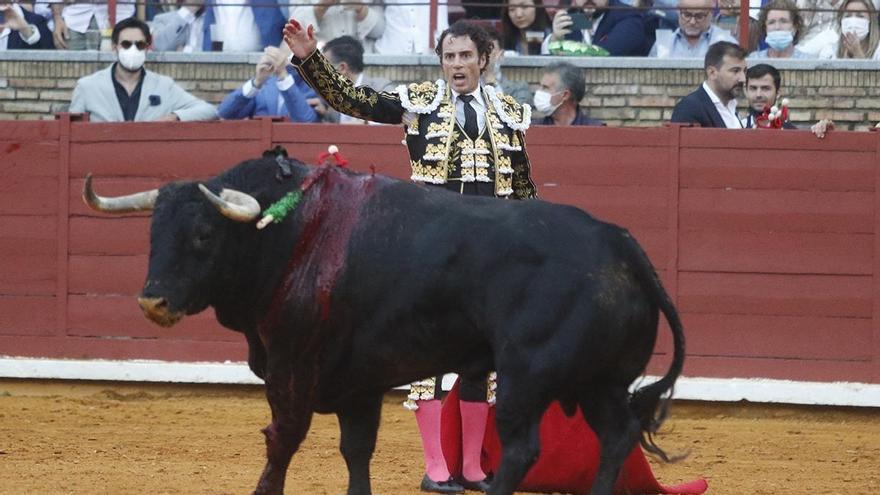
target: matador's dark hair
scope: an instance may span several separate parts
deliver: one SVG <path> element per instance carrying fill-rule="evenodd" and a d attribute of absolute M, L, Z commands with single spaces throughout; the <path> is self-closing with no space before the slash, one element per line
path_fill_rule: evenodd
<path fill-rule="evenodd" d="M 493 48 L 492 39 L 484 28 L 477 24 L 463 19 L 457 21 L 450 26 L 440 35 L 435 51 L 439 57 L 442 65 L 443 51 L 443 43 L 447 36 L 465 36 L 469 38 L 473 41 L 477 48 L 478 58 L 482 59 L 484 56 L 487 63 Z"/>

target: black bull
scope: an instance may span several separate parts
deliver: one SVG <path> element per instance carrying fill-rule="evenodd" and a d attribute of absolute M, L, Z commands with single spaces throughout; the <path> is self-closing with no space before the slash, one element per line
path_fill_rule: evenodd
<path fill-rule="evenodd" d="M 669 391 L 682 370 L 685 340 L 679 318 L 644 252 L 626 230 L 597 220 L 579 209 L 540 201 L 511 201 L 459 195 L 384 177 L 263 158 L 244 162 L 205 183 L 169 183 L 160 189 L 119 198 L 96 197 L 87 178 L 83 197 L 95 210 L 121 212 L 153 209 L 149 271 L 139 302 L 147 317 L 165 327 L 212 306 L 221 325 L 246 334 L 250 369 L 265 381 L 273 421 L 265 429 L 268 459 L 255 493 L 282 493 L 288 464 L 308 430 L 313 413 L 336 413 L 341 429 L 340 449 L 349 470 L 349 494 L 370 494 L 369 462 L 374 450 L 383 394 L 392 387 L 447 371 L 480 378 L 494 368 L 498 373 L 496 422 L 502 445 L 502 460 L 488 493 L 511 494 L 539 454 L 539 422 L 547 406 L 557 399 L 569 415 L 580 405 L 601 446 L 601 461 L 592 494 L 610 494 L 622 462 L 638 441 L 648 450 L 664 455 L 651 439 L 667 410 L 661 396 Z M 659 310 L 667 317 L 674 336 L 674 355 L 670 369 L 660 380 L 630 393 L 627 388 L 644 372 L 656 340 Z M 295 189 L 304 189 L 301 203 L 280 222 L 258 231 L 254 224 L 258 212 Z"/>

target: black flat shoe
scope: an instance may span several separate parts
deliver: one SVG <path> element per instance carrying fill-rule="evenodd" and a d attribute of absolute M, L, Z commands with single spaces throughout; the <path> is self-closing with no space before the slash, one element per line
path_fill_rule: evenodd
<path fill-rule="evenodd" d="M 493 477 L 489 475 L 482 480 L 478 481 L 470 481 L 462 477 L 460 479 L 456 480 L 464 489 L 472 491 L 477 491 L 485 493 L 487 492 L 490 486 Z"/>
<path fill-rule="evenodd" d="M 438 482 L 431 480 L 426 473 L 420 484 L 420 490 L 424 492 L 430 492 L 448 494 L 463 494 L 465 490 L 462 486 L 450 478 L 449 480 Z"/>

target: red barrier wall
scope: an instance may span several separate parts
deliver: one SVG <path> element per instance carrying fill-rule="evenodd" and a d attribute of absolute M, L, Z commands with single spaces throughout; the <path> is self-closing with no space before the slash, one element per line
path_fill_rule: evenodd
<path fill-rule="evenodd" d="M 575 205 L 629 228 L 647 250 L 683 317 L 689 343 L 685 375 L 880 383 L 880 245 L 877 241 L 880 173 L 880 133 L 837 132 L 820 141 L 807 132 L 737 131 L 671 127 L 663 128 L 531 128 L 528 149 L 542 199 Z M 92 171 L 101 194 L 122 194 L 157 186 L 169 180 L 209 177 L 278 143 L 287 147 L 291 155 L 310 162 L 330 144 L 338 144 L 355 169 L 407 178 L 408 165 L 400 127 L 302 125 L 267 120 L 202 123 L 93 124 L 71 121 L 67 115 L 54 122 L 0 121 L 0 355 L 125 359 L 134 358 L 190 361 L 245 360 L 244 338 L 219 326 L 210 311 L 187 319 L 173 329 L 161 329 L 143 318 L 134 299 L 146 273 L 149 216 L 108 217 L 90 211 L 79 198 L 84 174 Z M 663 327 L 652 372 L 664 370 L 670 337 Z"/>

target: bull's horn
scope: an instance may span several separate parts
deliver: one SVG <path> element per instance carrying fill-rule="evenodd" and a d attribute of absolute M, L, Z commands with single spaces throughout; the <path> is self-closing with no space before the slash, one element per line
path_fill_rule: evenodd
<path fill-rule="evenodd" d="M 158 194 L 158 189 L 154 189 L 124 196 L 112 197 L 102 197 L 94 193 L 91 183 L 91 174 L 87 174 L 83 188 L 83 200 L 89 207 L 96 211 L 108 213 L 128 213 L 149 210 L 153 210 Z"/>
<path fill-rule="evenodd" d="M 203 184 L 199 184 L 199 188 L 205 196 L 218 211 L 225 216 L 233 220 L 240 222 L 249 222 L 256 218 L 261 212 L 261 208 L 257 200 L 253 197 L 245 193 L 231 189 L 222 189 L 219 196 L 216 195 L 207 188 Z"/>

